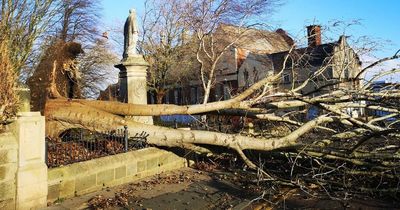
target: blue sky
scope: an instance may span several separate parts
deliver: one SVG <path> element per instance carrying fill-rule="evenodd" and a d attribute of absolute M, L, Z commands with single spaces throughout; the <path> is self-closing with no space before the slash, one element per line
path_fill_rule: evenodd
<path fill-rule="evenodd" d="M 400 49 L 400 0 L 380 0 L 380 1 L 366 0 L 284 0 L 284 5 L 277 9 L 276 13 L 272 15 L 271 19 L 267 20 L 269 24 L 276 28 L 280 27 L 286 30 L 295 36 L 299 34 L 305 33 L 304 26 L 314 23 L 325 25 L 329 25 L 336 20 L 341 20 L 346 22 L 350 22 L 354 20 L 359 20 L 362 25 L 353 26 L 345 33 L 355 38 L 363 36 L 367 36 L 377 40 L 387 40 L 392 42 L 386 45 L 384 52 L 379 52 L 377 56 L 384 56 L 394 54 L 395 50 Z M 135 7 L 140 15 L 143 10 L 144 0 L 102 0 L 103 12 L 103 19 L 106 24 L 111 24 L 117 20 L 121 22 L 127 17 L 129 8 Z"/>
<path fill-rule="evenodd" d="M 377 1 L 369 0 L 297 0 L 287 0 L 285 5 L 281 7 L 272 18 L 283 28 L 293 33 L 301 29 L 301 27 L 314 22 L 324 25 L 328 25 L 335 20 L 342 20 L 348 22 L 355 20 L 359 20 L 362 25 L 353 26 L 345 33 L 355 38 L 365 36 L 380 40 L 391 40 L 390 44 L 386 45 L 387 50 L 378 54 L 387 55 L 395 54 L 395 50 L 400 49 L 400 0 L 381 0 Z"/>
<path fill-rule="evenodd" d="M 332 25 L 337 20 L 343 21 L 350 24 L 353 20 L 357 20 L 362 24 L 353 26 L 346 30 L 346 35 L 350 35 L 353 40 L 363 36 L 366 36 L 383 44 L 383 48 L 374 54 L 379 57 L 392 56 L 400 47 L 400 0 L 381 0 L 377 1 L 369 0 L 284 0 L 283 6 L 279 7 L 271 17 L 265 21 L 274 28 L 282 28 L 290 33 L 293 37 L 299 37 L 305 34 L 305 26 L 314 23 L 326 26 Z M 143 7 L 145 0 L 102 0 L 103 12 L 103 19 L 105 24 L 112 25 L 118 22 L 122 25 L 128 14 L 129 9 L 133 7 L 138 11 L 139 15 L 143 12 Z M 327 33 L 323 35 L 336 39 L 343 33 L 344 27 L 340 27 L 335 33 Z"/>

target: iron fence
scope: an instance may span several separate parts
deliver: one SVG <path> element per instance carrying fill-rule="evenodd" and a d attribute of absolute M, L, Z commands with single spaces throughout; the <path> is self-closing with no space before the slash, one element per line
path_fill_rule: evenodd
<path fill-rule="evenodd" d="M 83 129 L 78 129 L 70 130 L 62 135 L 57 141 L 49 139 L 46 139 L 46 163 L 49 168 L 51 168 L 78 162 L 86 161 L 92 159 L 121 153 L 142 148 L 147 147 L 147 139 L 148 135 L 144 132 L 135 134 L 133 137 L 129 137 L 128 129 L 126 125 L 124 128 L 102 133 L 91 132 Z"/>

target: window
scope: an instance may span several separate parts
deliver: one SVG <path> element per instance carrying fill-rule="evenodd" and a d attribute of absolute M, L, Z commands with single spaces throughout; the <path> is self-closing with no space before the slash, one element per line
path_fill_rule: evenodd
<path fill-rule="evenodd" d="M 196 98 L 197 103 L 202 103 L 204 99 L 204 96 L 203 89 L 198 87 L 197 89 L 197 93 Z"/>
<path fill-rule="evenodd" d="M 191 87 L 190 98 L 190 103 L 192 104 L 196 104 L 197 102 L 197 88 L 195 87 Z"/>
<path fill-rule="evenodd" d="M 215 89 L 214 94 L 215 92 L 215 101 L 220 101 L 222 96 L 222 87 L 221 87 L 222 85 L 218 83 L 218 84 L 215 85 Z"/>
<path fill-rule="evenodd" d="M 178 91 L 176 88 L 174 91 L 174 104 L 179 104 L 179 96 Z"/>
<path fill-rule="evenodd" d="M 290 75 L 288 74 L 284 74 L 283 77 L 283 82 L 286 83 L 290 83 Z"/>
<path fill-rule="evenodd" d="M 170 95 L 168 91 L 167 94 L 165 96 L 165 103 L 168 104 L 169 104 L 170 100 Z"/>
<path fill-rule="evenodd" d="M 175 97 L 175 93 L 174 95 L 175 91 L 173 90 L 169 90 L 169 94 L 168 92 L 169 96 L 168 104 L 174 104 Z"/>
<path fill-rule="evenodd" d="M 223 96 L 224 100 L 227 100 L 231 98 L 230 89 L 229 84 L 224 84 L 223 87 L 223 94 L 224 94 Z"/>
<path fill-rule="evenodd" d="M 243 86 L 246 88 L 250 87 L 249 86 L 249 73 L 245 67 L 243 74 L 244 78 L 245 85 Z"/>
<path fill-rule="evenodd" d="M 258 72 L 255 66 L 253 70 L 254 79 L 253 83 L 255 83 L 259 81 L 259 77 Z"/>
<path fill-rule="evenodd" d="M 147 94 L 148 99 L 148 103 L 151 104 L 155 104 L 155 102 L 154 93 L 149 91 Z"/>

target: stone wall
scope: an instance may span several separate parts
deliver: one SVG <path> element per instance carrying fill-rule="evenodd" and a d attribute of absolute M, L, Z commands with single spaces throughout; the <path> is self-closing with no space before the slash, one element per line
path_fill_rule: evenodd
<path fill-rule="evenodd" d="M 44 162 L 45 150 L 44 117 L 37 112 L 19 112 L 14 122 L 7 126 L 7 131 L 0 134 L 0 209 L 36 209 L 46 207 L 47 201 L 47 167 Z"/>
<path fill-rule="evenodd" d="M 67 198 L 99 190 L 103 188 L 124 184 L 149 176 L 172 170 L 178 169 L 187 166 L 187 161 L 171 152 L 154 148 L 144 149 L 96 159 L 88 161 L 77 163 L 48 170 L 48 201 L 52 202 L 58 199 Z"/>
<path fill-rule="evenodd" d="M 39 209 L 47 206 L 47 202 L 70 197 L 100 190 L 105 187 L 109 187 L 131 182 L 146 177 L 167 171 L 181 168 L 187 166 L 187 161 L 171 152 L 154 148 L 149 148 L 96 159 L 84 162 L 69 165 L 52 169 L 48 169 L 45 163 L 45 122 L 44 117 L 37 112 L 25 112 L 19 114 L 13 123 L 8 126 L 8 130 L 0 134 L 0 209 L 12 210 L 17 209 Z"/>
<path fill-rule="evenodd" d="M 18 146 L 18 156 L 16 176 L 16 209 L 35 209 L 45 207 L 47 204 L 47 167 L 45 163 L 45 118 L 38 112 L 19 112 L 16 120 L 10 126 L 13 133 L 17 140 Z"/>
<path fill-rule="evenodd" d="M 18 147 L 17 145 L 17 141 L 15 137 L 12 133 L 8 132 L 6 133 L 1 133 L 0 136 L 0 209 L 15 209 L 16 186 L 16 182 L 15 177 L 17 169 L 17 158 L 18 153 L 17 151 Z"/>

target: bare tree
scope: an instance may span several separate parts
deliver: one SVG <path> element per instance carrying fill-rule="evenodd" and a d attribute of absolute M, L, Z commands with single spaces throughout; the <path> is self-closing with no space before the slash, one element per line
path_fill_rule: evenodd
<path fill-rule="evenodd" d="M 100 91 L 104 89 L 104 85 L 112 83 L 116 79 L 111 75 L 117 75 L 111 73 L 116 70 L 113 66 L 118 60 L 116 54 L 110 50 L 110 45 L 106 39 L 98 39 L 93 46 L 86 50 L 86 52 L 80 55 L 77 60 L 79 69 L 81 74 L 79 83 L 82 85 L 82 93 L 84 97 L 89 98 L 97 98 Z"/>
<path fill-rule="evenodd" d="M 398 176 L 395 172 L 400 158 L 398 154 L 399 108 L 397 102 L 400 96 L 400 91 L 395 84 L 391 88 L 377 89 L 371 86 L 371 82 L 364 84 L 360 83 L 362 76 L 371 68 L 386 61 L 400 58 L 398 51 L 394 56 L 381 59 L 362 69 L 358 69 L 347 75 L 346 69 L 359 62 L 352 49 L 338 47 L 338 54 L 324 59 L 321 66 L 311 66 L 314 58 L 310 52 L 291 49 L 283 54 L 279 69 L 252 85 L 241 93 L 228 100 L 188 106 L 166 105 L 143 105 L 81 100 L 68 101 L 61 98 L 49 101 L 46 105 L 47 134 L 55 138 L 65 130 L 77 127 L 101 131 L 127 125 L 132 135 L 144 131 L 149 134 L 148 143 L 153 145 L 185 148 L 201 153 L 213 153 L 207 146 L 211 145 L 225 147 L 235 151 L 250 168 L 260 171 L 264 180 L 274 180 L 304 189 L 309 182 L 318 185 L 321 189 L 350 187 L 346 184 L 341 184 L 343 180 L 330 177 L 329 174 L 334 173 L 341 177 L 348 173 L 357 178 L 357 184 L 365 176 L 372 177 L 381 176 L 388 180 L 383 186 L 390 188 L 389 192 L 394 192 Z M 265 134 L 267 129 L 259 133 L 246 135 L 196 130 L 186 131 L 138 123 L 120 116 L 154 116 L 178 114 L 194 115 L 207 113 L 240 115 L 266 122 L 282 123 L 290 127 L 291 131 L 277 133 L 280 135 Z M 249 151 L 264 151 L 291 157 L 285 164 L 291 164 L 292 172 L 282 171 L 274 172 L 265 167 L 261 169 L 255 160 L 248 157 Z M 307 121 L 302 116 L 312 106 L 317 107 L 321 110 L 315 118 Z M 370 114 L 366 116 L 357 116 L 353 110 L 383 111 L 388 114 L 382 115 Z M 386 191 L 381 186 L 377 187 L 370 183 L 363 183 L 364 190 Z M 282 77 L 287 73 L 299 78 L 287 84 L 282 84 Z M 399 69 L 391 69 L 378 74 L 373 80 L 387 74 L 396 74 Z M 300 177 L 294 175 L 297 166 L 308 170 Z M 306 70 L 312 68 L 312 73 L 302 78 L 298 68 Z M 308 86 L 317 87 L 310 92 Z M 309 166 L 307 160 L 317 165 Z M 355 192 L 361 190 L 352 188 Z M 382 141 L 383 136 L 386 140 Z"/>
<path fill-rule="evenodd" d="M 157 103 L 161 105 L 163 97 L 168 93 L 168 90 L 172 89 L 187 81 L 190 76 L 190 65 L 191 61 L 187 57 L 190 52 L 190 43 L 185 38 L 187 35 L 187 30 L 184 25 L 182 11 L 184 9 L 182 3 L 176 0 L 164 0 L 160 1 L 150 0 L 145 3 L 146 7 L 144 16 L 142 18 L 142 39 L 140 43 L 139 51 L 145 55 L 145 59 L 149 62 L 150 66 L 148 71 L 149 73 L 148 87 L 150 87 L 150 91 L 155 93 Z"/>
<path fill-rule="evenodd" d="M 14 70 L 19 72 L 26 62 L 36 40 L 47 30 L 52 18 L 55 13 L 54 4 L 53 0 L 41 0 L 39 1 L 23 0 L 12 1 L 2 0 L 0 6 L 1 6 L 0 21 L 1 21 L 0 30 L 2 40 L 8 40 L 9 54 Z"/>
<path fill-rule="evenodd" d="M 0 89 L 2 90 L 0 94 L 0 129 L 2 128 L 2 124 L 7 122 L 7 120 L 11 118 L 15 115 L 17 102 L 18 102 L 17 97 L 15 90 L 15 84 L 17 75 L 13 68 L 8 52 L 8 44 L 7 40 L 2 39 L 0 43 L 0 53 L 1 51 L 0 58 Z"/>
<path fill-rule="evenodd" d="M 145 14 L 142 19 L 143 23 L 143 38 L 140 50 L 142 53 L 147 55 L 147 59 L 151 64 L 150 71 L 150 80 L 149 85 L 156 93 L 158 103 L 161 103 L 162 99 L 169 89 L 178 86 L 176 82 L 183 82 L 189 80 L 198 79 L 202 82 L 205 94 L 204 93 L 203 104 L 208 102 L 211 89 L 215 84 L 215 78 L 217 69 L 221 67 L 221 62 L 224 57 L 249 29 L 250 26 L 260 25 L 259 17 L 269 13 L 279 5 L 279 1 L 274 0 L 252 1 L 207 1 L 199 0 L 193 1 L 166 0 L 162 1 L 147 1 Z M 222 26 L 228 24 L 235 24 L 235 28 L 230 28 L 226 32 L 227 27 Z M 198 78 L 194 77 L 193 71 L 199 69 Z"/>
<path fill-rule="evenodd" d="M 0 97 L 0 124 L 2 124 L 12 117 L 13 117 L 16 111 L 17 101 L 17 94 L 15 89 L 17 86 L 17 82 L 19 74 L 25 65 L 31 53 L 35 41 L 46 31 L 51 19 L 52 15 L 54 15 L 53 1 L 49 0 L 29 1 L 31 0 L 20 0 L 12 1 L 2 0 L 0 4 L 1 11 L 0 14 L 0 64 L 1 62 L 0 75 L 1 90 Z"/>
<path fill-rule="evenodd" d="M 258 16 L 267 14 L 272 11 L 279 5 L 279 1 L 271 0 L 250 0 L 242 1 L 214 0 L 210 1 L 206 0 L 189 1 L 185 5 L 185 21 L 193 36 L 196 48 L 196 58 L 199 64 L 200 77 L 204 90 L 204 94 L 203 103 L 207 103 L 209 99 L 211 89 L 215 83 L 216 71 L 224 55 L 235 45 L 251 26 L 262 25 Z M 222 27 L 227 24 L 233 24 L 236 28 L 231 28 L 226 32 Z"/>
<path fill-rule="evenodd" d="M 57 16 L 56 25 L 58 25 L 55 32 L 58 38 L 66 42 L 78 40 L 85 42 L 89 41 L 92 42 L 98 38 L 99 34 L 98 28 L 99 18 L 99 11 L 100 9 L 98 1 L 88 0 L 60 0 L 59 7 L 59 13 Z"/>

